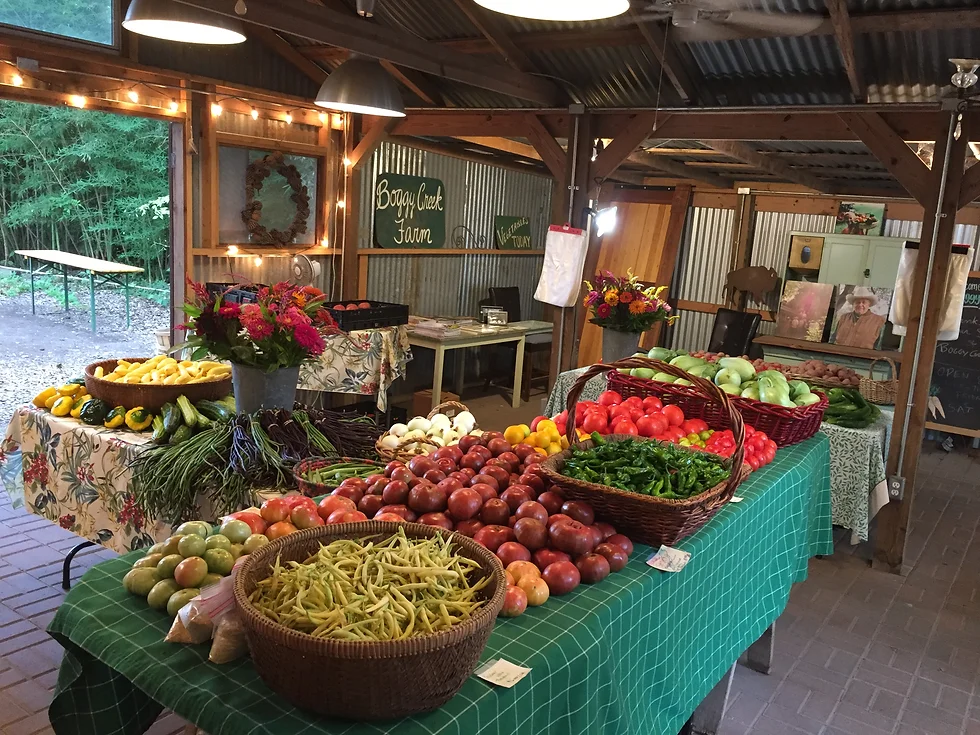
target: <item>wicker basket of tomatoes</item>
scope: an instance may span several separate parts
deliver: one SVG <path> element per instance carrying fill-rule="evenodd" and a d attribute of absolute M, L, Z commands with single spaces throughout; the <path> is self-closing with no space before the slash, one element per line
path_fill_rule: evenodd
<path fill-rule="evenodd" d="M 744 427 L 742 419 L 725 392 L 709 381 L 689 375 L 679 368 L 645 358 L 629 358 L 609 365 L 597 364 L 585 371 L 572 387 L 567 400 L 568 414 L 574 416 L 578 399 L 588 380 L 604 372 L 620 369 L 649 368 L 690 379 L 694 387 L 716 406 L 723 423 L 731 427 L 733 446 L 728 457 L 721 457 L 702 451 L 700 447 L 686 447 L 630 435 L 615 434 L 576 443 L 541 464 L 541 472 L 570 499 L 587 501 L 595 510 L 596 514 L 624 531 L 629 537 L 651 545 L 671 544 L 696 532 L 733 497 L 736 488 L 751 471 L 743 462 Z M 567 431 L 569 442 L 577 440 L 574 422 L 570 422 Z"/>

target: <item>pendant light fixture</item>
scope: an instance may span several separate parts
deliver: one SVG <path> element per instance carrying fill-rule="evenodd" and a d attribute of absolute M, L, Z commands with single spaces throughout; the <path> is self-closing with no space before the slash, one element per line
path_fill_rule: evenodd
<path fill-rule="evenodd" d="M 124 28 L 134 33 L 161 39 L 197 44 L 230 45 L 245 42 L 244 24 L 239 20 L 171 0 L 132 0 L 122 24 Z"/>
<path fill-rule="evenodd" d="M 478 5 L 500 13 L 529 19 L 553 21 L 585 21 L 609 18 L 625 13 L 630 7 L 629 0 L 474 0 Z"/>
<path fill-rule="evenodd" d="M 337 111 L 391 117 L 405 117 L 404 105 L 396 82 L 375 59 L 353 54 L 350 58 L 333 71 L 323 83 L 315 100 L 315 105 Z"/>

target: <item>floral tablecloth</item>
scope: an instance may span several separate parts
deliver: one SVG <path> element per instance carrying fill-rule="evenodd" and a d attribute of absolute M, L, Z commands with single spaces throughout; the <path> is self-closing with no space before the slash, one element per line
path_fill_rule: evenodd
<path fill-rule="evenodd" d="M 132 476 L 128 466 L 141 444 L 148 442 L 148 435 L 125 433 L 85 425 L 69 417 L 56 417 L 48 412 L 29 406 L 23 406 L 15 411 L 0 448 L 0 476 L 14 506 L 43 517 L 80 536 L 121 553 L 151 545 L 170 535 L 170 527 L 163 523 L 146 519 L 135 504 L 131 488 Z"/>
<path fill-rule="evenodd" d="M 821 424 L 820 431 L 828 436 L 830 440 L 832 522 L 853 532 L 851 540 L 854 544 L 868 540 L 869 522 L 888 500 L 884 459 L 889 440 L 893 414 L 892 409 L 884 408 L 878 422 L 865 429 L 849 429 L 825 423 Z M 546 406 L 545 414 L 552 417 L 566 408 L 567 395 L 585 367 L 559 374 Z M 583 389 L 580 400 L 595 400 L 606 387 L 605 374 L 591 379 Z"/>
<path fill-rule="evenodd" d="M 376 395 L 378 410 L 387 411 L 387 390 L 394 381 L 405 374 L 406 365 L 412 358 L 408 337 L 407 325 L 399 326 L 352 332 L 348 335 L 339 335 L 327 339 L 327 348 L 318 361 L 304 365 L 301 369 L 299 389 L 365 395 Z"/>

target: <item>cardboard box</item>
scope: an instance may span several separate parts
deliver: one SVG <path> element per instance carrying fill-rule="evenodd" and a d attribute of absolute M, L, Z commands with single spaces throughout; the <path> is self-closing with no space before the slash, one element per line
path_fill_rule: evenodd
<path fill-rule="evenodd" d="M 789 260 L 789 268 L 796 270 L 809 270 L 816 271 L 820 269 L 824 238 L 811 236 L 793 235 L 791 241 Z M 809 248 L 806 263 L 803 259 L 804 248 Z"/>
<path fill-rule="evenodd" d="M 426 389 L 414 393 L 413 398 L 411 416 L 427 416 L 432 408 L 432 389 Z M 440 398 L 440 402 L 454 401 L 459 402 L 461 397 L 451 392 L 443 391 Z"/>

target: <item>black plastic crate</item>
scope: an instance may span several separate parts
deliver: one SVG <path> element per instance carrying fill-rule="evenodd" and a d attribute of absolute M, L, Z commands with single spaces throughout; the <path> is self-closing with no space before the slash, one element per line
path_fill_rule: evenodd
<path fill-rule="evenodd" d="M 223 296 L 224 303 L 236 303 L 241 304 L 254 303 L 258 300 L 257 293 L 260 286 L 232 288 L 239 284 L 229 283 L 221 283 L 209 282 L 205 284 L 207 290 L 213 297 Z"/>
<path fill-rule="evenodd" d="M 346 332 L 404 325 L 408 323 L 409 317 L 409 309 L 407 305 L 373 301 L 357 300 L 342 301 L 326 306 L 341 329 Z M 363 303 L 369 303 L 371 308 L 362 308 L 354 310 L 339 310 L 335 307 L 339 305 L 347 306 L 351 304 L 357 305 Z"/>

